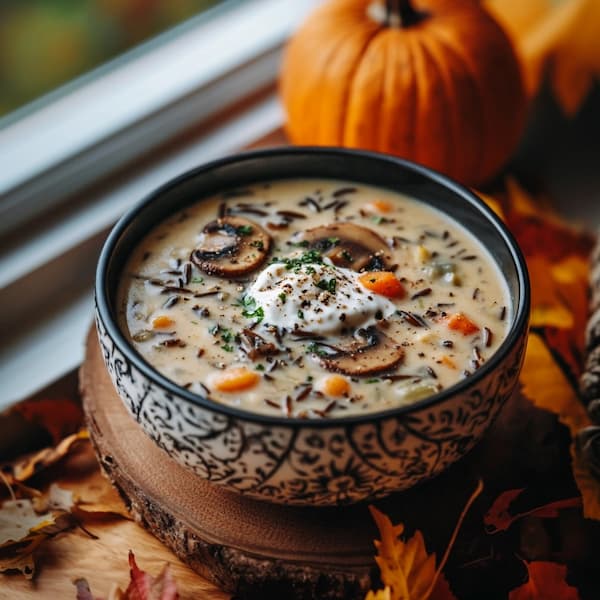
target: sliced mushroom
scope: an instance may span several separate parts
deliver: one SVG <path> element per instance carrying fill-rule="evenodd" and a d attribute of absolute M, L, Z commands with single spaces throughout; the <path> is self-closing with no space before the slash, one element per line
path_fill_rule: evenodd
<path fill-rule="evenodd" d="M 300 232 L 294 237 L 294 241 L 306 243 L 308 248 L 319 250 L 337 266 L 352 269 L 356 271 L 371 270 L 389 270 L 392 260 L 388 246 L 384 239 L 371 229 L 348 222 L 342 222 L 317 227 Z"/>
<path fill-rule="evenodd" d="M 274 344 L 266 340 L 260 335 L 245 327 L 240 335 L 241 341 L 241 347 L 248 357 L 254 360 L 257 358 L 279 353 L 279 348 Z"/>
<path fill-rule="evenodd" d="M 384 372 L 397 366 L 404 358 L 404 350 L 387 336 L 373 327 L 361 331 L 364 342 L 355 341 L 344 347 L 338 348 L 335 353 L 320 356 L 320 365 L 329 370 L 355 376 L 364 376 Z"/>
<path fill-rule="evenodd" d="M 216 275 L 226 277 L 238 277 L 246 274 L 258 268 L 265 261 L 271 246 L 271 237 L 263 228 L 251 220 L 238 216 L 224 216 L 209 223 L 204 227 L 198 247 L 192 251 L 190 258 L 202 271 L 210 275 Z"/>

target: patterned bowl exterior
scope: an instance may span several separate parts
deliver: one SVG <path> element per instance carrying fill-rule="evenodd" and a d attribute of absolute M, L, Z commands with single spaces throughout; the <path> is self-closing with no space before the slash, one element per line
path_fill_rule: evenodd
<path fill-rule="evenodd" d="M 96 280 L 96 322 L 105 364 L 117 391 L 133 418 L 161 449 L 167 452 L 173 459 L 202 478 L 252 498 L 294 505 L 337 505 L 372 499 L 411 487 L 441 472 L 468 452 L 484 434 L 517 384 L 525 349 L 529 309 L 529 283 L 524 259 L 509 232 L 492 212 L 468 190 L 429 169 L 389 156 L 343 149 L 294 147 L 260 151 L 229 157 L 197 168 L 166 184 L 125 215 L 110 234 L 99 261 Z M 515 305 L 513 324 L 501 348 L 476 373 L 447 390 L 409 406 L 361 416 L 318 420 L 278 418 L 252 414 L 196 396 L 167 380 L 142 359 L 120 332 L 116 322 L 113 298 L 127 254 L 150 227 L 193 198 L 252 181 L 290 177 L 323 177 L 346 179 L 350 173 L 352 180 L 406 190 L 443 211 L 449 207 L 454 218 L 470 229 L 494 255 L 506 277 Z"/>
<path fill-rule="evenodd" d="M 172 393 L 153 382 L 119 351 L 97 313 L 97 328 L 105 364 L 115 387 L 130 413 L 152 439 L 175 460 L 201 477 L 253 498 L 279 503 L 302 505 L 338 505 L 376 498 L 409 488 L 440 473 L 468 452 L 485 433 L 514 389 L 523 361 L 526 338 L 525 330 L 504 361 L 476 383 L 440 401 L 395 417 L 366 416 L 363 421 L 314 428 L 308 420 L 303 426 L 274 425 L 246 420 L 202 407 Z"/>

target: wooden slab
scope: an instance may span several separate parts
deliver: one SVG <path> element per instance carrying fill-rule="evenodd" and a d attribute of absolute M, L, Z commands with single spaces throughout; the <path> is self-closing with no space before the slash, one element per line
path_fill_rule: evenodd
<path fill-rule="evenodd" d="M 126 411 L 105 370 L 95 334 L 90 334 L 87 345 L 87 356 L 81 372 L 81 387 L 88 424 L 101 464 L 130 507 L 135 518 L 197 572 L 238 597 L 249 598 L 281 597 L 292 598 L 364 598 L 365 591 L 376 583 L 377 569 L 374 560 L 373 538 L 378 537 L 367 506 L 363 504 L 341 508 L 310 508 L 281 506 L 248 499 L 208 483 L 176 464 L 145 435 Z M 471 559 L 471 549 L 486 540 L 482 516 L 500 490 L 550 482 L 554 491 L 562 478 L 557 478 L 556 445 L 549 449 L 551 456 L 540 447 L 540 439 L 556 428 L 556 419 L 516 395 L 485 441 L 465 459 L 441 476 L 415 489 L 378 501 L 377 506 L 391 517 L 392 521 L 406 523 L 408 533 L 417 528 L 423 532 L 430 552 L 443 553 L 458 515 L 481 473 L 485 473 L 487 491 L 474 506 L 451 557 L 457 563 Z M 565 474 L 570 482 L 567 463 Z"/>

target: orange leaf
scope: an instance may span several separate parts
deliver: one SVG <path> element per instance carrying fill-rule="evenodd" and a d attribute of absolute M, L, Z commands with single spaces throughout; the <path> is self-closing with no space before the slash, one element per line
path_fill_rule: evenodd
<path fill-rule="evenodd" d="M 111 593 L 109 600 L 177 600 L 179 595 L 168 564 L 167 563 L 157 577 L 153 577 L 139 568 L 136 563 L 134 554 L 131 550 L 129 554 L 130 576 L 130 582 L 124 593 L 120 588 Z M 77 592 L 77 600 L 95 600 L 87 581 L 81 578 L 74 581 Z"/>
<path fill-rule="evenodd" d="M 514 520 L 508 510 L 514 499 L 523 492 L 523 488 L 508 490 L 502 493 L 494 502 L 484 517 L 484 523 L 487 531 L 490 533 L 506 530 Z"/>
<path fill-rule="evenodd" d="M 551 562 L 537 561 L 525 562 L 529 577 L 528 581 L 521 586 L 512 590 L 509 594 L 509 600 L 579 600 L 579 594 L 576 588 L 568 585 L 565 578 L 567 570 L 566 566 Z"/>
<path fill-rule="evenodd" d="M 509 509 L 513 501 L 525 490 L 521 489 L 508 490 L 502 493 L 494 502 L 484 517 L 484 522 L 487 531 L 491 534 L 507 530 L 513 522 L 525 516 L 535 516 L 541 518 L 557 518 L 561 509 L 580 507 L 582 503 L 581 498 L 577 497 L 558 500 L 541 506 L 532 508 L 521 512 L 511 513 Z"/>

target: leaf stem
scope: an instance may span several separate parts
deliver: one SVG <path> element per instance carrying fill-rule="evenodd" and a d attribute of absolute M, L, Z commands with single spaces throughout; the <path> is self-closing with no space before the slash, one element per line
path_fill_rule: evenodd
<path fill-rule="evenodd" d="M 479 478 L 476 488 L 467 501 L 460 515 L 449 542 L 445 552 L 438 566 L 427 592 L 422 596 L 426 599 L 429 598 L 432 593 L 439 576 L 447 561 L 465 517 L 474 502 L 483 490 L 484 486 L 482 480 Z"/>
<path fill-rule="evenodd" d="M 0 478 L 6 486 L 7 487 L 12 500 L 12 501 L 16 501 L 16 496 L 12 487 L 10 483 L 2 471 L 0 469 Z"/>

